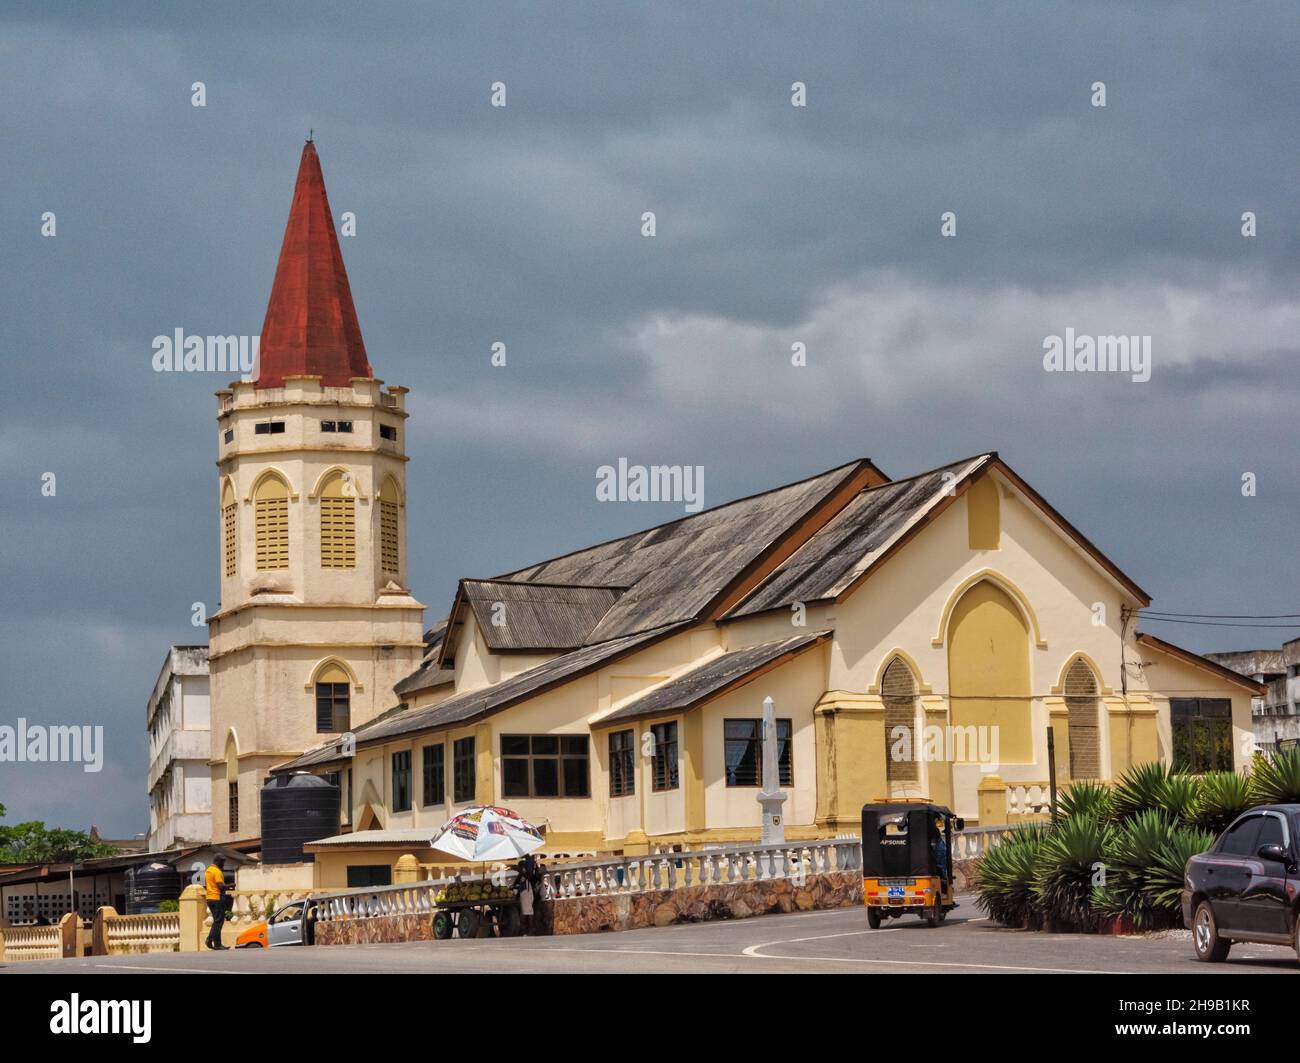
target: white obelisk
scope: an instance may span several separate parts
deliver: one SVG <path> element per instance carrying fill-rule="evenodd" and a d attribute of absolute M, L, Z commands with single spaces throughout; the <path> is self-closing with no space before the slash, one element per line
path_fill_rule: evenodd
<path fill-rule="evenodd" d="M 780 790 L 777 731 L 773 698 L 768 697 L 763 700 L 762 734 L 762 785 L 757 799 L 762 809 L 761 844 L 766 845 L 784 844 L 785 840 L 782 807 L 788 796 Z"/>

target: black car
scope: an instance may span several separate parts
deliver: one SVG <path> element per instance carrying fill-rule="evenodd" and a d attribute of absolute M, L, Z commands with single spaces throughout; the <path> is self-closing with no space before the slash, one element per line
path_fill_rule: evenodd
<path fill-rule="evenodd" d="M 1208 852 L 1193 857 L 1186 865 L 1181 903 L 1184 923 L 1192 932 L 1196 958 L 1208 962 L 1224 961 L 1234 941 L 1287 945 L 1300 952 L 1300 804 L 1280 804 L 1254 807 L 1236 819 Z"/>

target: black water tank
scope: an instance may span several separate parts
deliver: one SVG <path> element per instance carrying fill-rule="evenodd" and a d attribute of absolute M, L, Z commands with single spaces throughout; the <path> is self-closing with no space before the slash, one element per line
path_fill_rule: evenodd
<path fill-rule="evenodd" d="M 281 864 L 313 861 L 313 855 L 302 852 L 304 844 L 337 834 L 339 828 L 340 788 L 317 776 L 305 773 L 269 777 L 260 795 L 262 834 L 262 864 Z"/>
<path fill-rule="evenodd" d="M 178 901 L 182 888 L 182 876 L 175 868 L 165 863 L 155 862 L 129 867 L 125 873 L 125 914 L 157 913 L 162 901 Z"/>

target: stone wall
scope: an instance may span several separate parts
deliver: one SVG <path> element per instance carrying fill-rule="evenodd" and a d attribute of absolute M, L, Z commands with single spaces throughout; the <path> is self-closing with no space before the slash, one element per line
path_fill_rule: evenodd
<path fill-rule="evenodd" d="M 433 914 L 427 914 L 382 916 L 371 918 L 343 920 L 317 923 L 315 933 L 316 945 L 370 944 L 433 940 Z"/>
<path fill-rule="evenodd" d="M 555 935 L 623 930 L 724 919 L 745 918 L 762 914 L 860 906 L 862 902 L 862 879 L 859 872 L 829 872 L 810 876 L 798 887 L 789 879 L 719 884 L 609 896 L 563 898 L 542 904 L 544 922 Z"/>
<path fill-rule="evenodd" d="M 623 930 L 724 919 L 746 918 L 763 914 L 861 906 L 862 902 L 862 880 L 859 871 L 813 874 L 798 886 L 788 879 L 719 884 L 606 896 L 573 897 L 543 902 L 538 905 L 538 932 L 560 935 Z M 316 945 L 392 943 L 433 939 L 432 914 L 385 916 L 317 923 Z"/>

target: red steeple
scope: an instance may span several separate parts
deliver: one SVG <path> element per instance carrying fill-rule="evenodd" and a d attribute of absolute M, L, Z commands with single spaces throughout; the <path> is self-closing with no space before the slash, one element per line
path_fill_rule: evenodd
<path fill-rule="evenodd" d="M 304 145 L 291 207 L 260 340 L 258 388 L 282 387 L 286 375 L 318 375 L 324 386 L 350 386 L 352 377 L 372 377 L 327 197 L 320 163 L 312 140 Z"/>

